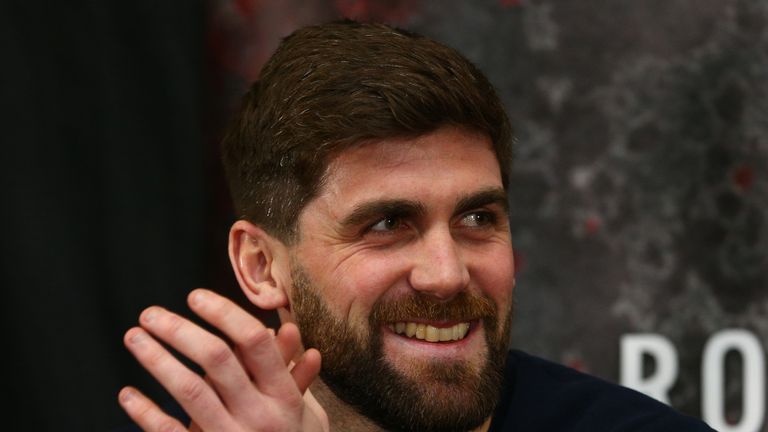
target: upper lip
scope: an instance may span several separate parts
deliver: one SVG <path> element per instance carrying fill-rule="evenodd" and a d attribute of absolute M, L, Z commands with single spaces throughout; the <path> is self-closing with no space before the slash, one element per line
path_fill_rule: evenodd
<path fill-rule="evenodd" d="M 410 323 L 422 324 L 429 325 L 440 328 L 443 327 L 450 327 L 462 323 L 471 323 L 478 320 L 476 319 L 463 319 L 441 320 L 434 320 L 422 318 L 405 318 L 407 319 L 402 319 L 387 321 L 386 324 L 395 324 L 399 322 Z"/>

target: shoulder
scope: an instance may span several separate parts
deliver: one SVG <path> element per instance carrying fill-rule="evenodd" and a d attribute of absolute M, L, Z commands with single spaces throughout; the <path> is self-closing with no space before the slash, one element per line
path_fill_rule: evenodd
<path fill-rule="evenodd" d="M 492 431 L 603 431 L 712 431 L 703 422 L 681 414 L 666 405 L 640 393 L 558 364 L 514 350 L 508 354 L 504 387 L 492 424 Z"/>

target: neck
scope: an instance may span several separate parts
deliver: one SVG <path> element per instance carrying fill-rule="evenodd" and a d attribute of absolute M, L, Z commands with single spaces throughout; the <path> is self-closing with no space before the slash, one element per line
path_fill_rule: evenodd
<path fill-rule="evenodd" d="M 383 432 L 384 430 L 367 418 L 360 414 L 353 408 L 338 398 L 319 377 L 314 382 L 311 387 L 312 393 L 326 412 L 328 416 L 331 431 L 377 432 Z"/>
<path fill-rule="evenodd" d="M 326 412 L 328 416 L 331 431 L 377 432 L 384 432 L 386 431 L 366 417 L 360 414 L 353 408 L 338 398 L 325 384 L 322 379 L 317 378 L 311 386 L 311 392 Z M 479 427 L 470 432 L 484 432 L 488 431 L 491 421 L 491 416 Z"/>

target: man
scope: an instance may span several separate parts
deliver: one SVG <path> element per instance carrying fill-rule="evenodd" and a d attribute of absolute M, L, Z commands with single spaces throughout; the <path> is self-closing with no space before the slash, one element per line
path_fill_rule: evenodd
<path fill-rule="evenodd" d="M 211 431 L 372 430 L 446 431 L 489 430 L 710 430 L 704 425 L 639 394 L 509 349 L 514 271 L 507 202 L 511 131 L 501 102 L 484 75 L 456 51 L 423 37 L 381 25 L 365 25 L 347 21 L 302 29 L 287 38 L 265 66 L 224 143 L 224 160 L 239 218 L 230 231 L 229 253 L 239 284 L 250 301 L 261 308 L 277 310 L 283 326 L 276 334 L 225 298 L 201 289 L 189 294 L 190 308 L 230 339 L 233 349 L 221 338 L 162 308 L 150 307 L 140 316 L 140 326 L 126 332 L 125 345 L 176 399 L 192 419 L 190 429 Z M 146 431 L 186 430 L 181 425 L 134 389 L 125 387 L 118 398 L 128 414 Z M 191 372 L 158 343 L 159 339 L 204 368 L 205 378 Z"/>

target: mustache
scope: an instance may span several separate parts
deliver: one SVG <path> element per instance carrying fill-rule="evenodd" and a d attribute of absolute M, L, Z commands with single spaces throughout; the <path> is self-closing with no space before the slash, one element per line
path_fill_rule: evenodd
<path fill-rule="evenodd" d="M 434 321 L 468 321 L 476 319 L 483 319 L 494 318 L 498 312 L 495 303 L 485 296 L 462 291 L 450 301 L 440 301 L 416 294 L 412 294 L 395 300 L 384 301 L 380 300 L 374 304 L 370 318 L 371 324 L 409 321 L 416 318 Z"/>

